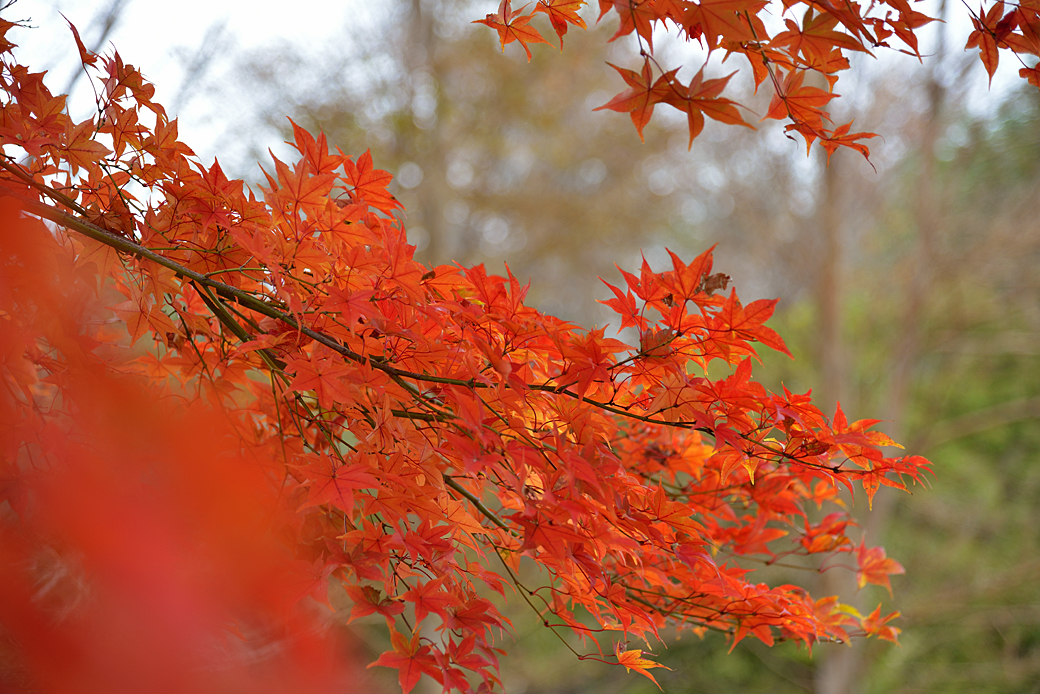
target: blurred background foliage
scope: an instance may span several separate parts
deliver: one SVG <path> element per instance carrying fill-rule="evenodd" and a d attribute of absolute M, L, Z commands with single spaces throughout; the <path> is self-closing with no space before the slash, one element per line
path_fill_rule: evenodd
<path fill-rule="evenodd" d="M 543 46 L 529 65 L 514 44 L 501 56 L 494 33 L 468 23 L 494 8 L 468 0 L 393 0 L 341 45 L 323 47 L 321 64 L 305 59 L 290 41 L 247 53 L 221 49 L 224 24 L 211 27 L 197 48 L 181 49 L 185 77 L 176 101 L 214 104 L 208 118 L 224 130 L 226 172 L 258 182 L 266 148 L 291 134 L 286 115 L 353 155 L 370 148 L 377 166 L 394 172 L 410 238 L 426 263 L 478 263 L 531 280 L 531 304 L 588 327 L 609 321 L 598 276 L 617 282 L 613 262 L 630 269 L 644 256 L 659 267 L 666 247 L 688 257 L 717 242 L 716 268 L 732 275 L 743 299 L 782 297 L 773 325 L 786 339 L 797 359 L 764 353 L 760 377 L 770 389 L 813 390 L 824 404 L 840 403 L 851 418 L 880 417 L 897 440 L 935 462 L 935 483 L 908 496 L 882 488 L 870 513 L 863 498 L 849 499 L 866 533 L 906 567 L 907 575 L 893 578 L 894 599 L 872 586 L 858 593 L 841 571 L 797 575 L 771 566 L 770 578 L 788 578 L 870 610 L 878 603 L 903 612 L 901 648 L 885 643 L 821 644 L 813 652 L 746 641 L 732 649 L 722 636 L 672 638 L 655 651 L 672 672 L 654 671 L 666 692 L 1040 692 L 1040 213 L 1040 99 L 1035 89 L 1005 92 L 999 107 L 980 115 L 969 86 L 981 71 L 942 28 L 923 67 L 909 61 L 854 62 L 834 118 L 884 135 L 871 143 L 876 170 L 852 152 L 839 152 L 828 167 L 772 126 L 753 132 L 710 123 L 688 153 L 685 121 L 659 114 L 641 144 L 625 115 L 593 111 L 622 87 L 605 62 L 631 62 L 631 46 L 605 43 L 615 27 L 601 26 L 567 34 L 563 56 Z M 508 608 L 518 633 L 501 670 L 508 694 L 656 692 L 650 681 L 591 661 L 579 662 L 519 599 Z M 96 15 L 105 34 L 130 0 L 117 0 Z M 386 647 L 356 622 L 352 627 L 374 656 Z M 393 672 L 375 669 L 371 686 L 395 690 Z"/>

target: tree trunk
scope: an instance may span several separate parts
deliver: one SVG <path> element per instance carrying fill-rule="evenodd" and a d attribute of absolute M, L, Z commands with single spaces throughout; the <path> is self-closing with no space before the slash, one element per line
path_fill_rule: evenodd
<path fill-rule="evenodd" d="M 413 120 L 413 126 L 418 131 L 411 141 L 413 151 L 405 153 L 422 168 L 423 174 L 421 185 L 417 187 L 418 205 L 412 210 L 418 213 L 409 221 L 424 229 L 427 235 L 426 245 L 418 255 L 430 264 L 435 265 L 452 261 L 459 250 L 445 223 L 444 204 L 450 194 L 446 181 L 446 158 L 444 150 L 444 108 L 438 94 L 434 121 L 425 129 L 420 127 L 417 112 Z M 438 41 L 434 28 L 434 12 L 423 10 L 423 0 L 411 0 L 410 40 L 405 49 L 405 63 L 409 71 L 414 101 L 419 76 L 426 72 L 437 93 L 443 80 L 436 55 Z"/>
<path fill-rule="evenodd" d="M 899 336 L 889 359 L 891 379 L 887 387 L 884 416 L 890 424 L 887 432 L 895 441 L 905 441 L 909 433 L 905 427 L 905 418 L 912 393 L 913 372 L 920 356 L 926 309 L 932 285 L 936 239 L 939 227 L 939 213 L 934 172 L 936 142 L 939 134 L 945 91 L 936 78 L 936 69 L 941 66 L 944 55 L 945 24 L 940 24 L 936 59 L 928 83 L 928 108 L 922 115 L 919 145 L 920 167 L 916 183 L 914 218 L 917 236 L 912 256 L 907 264 L 903 280 L 905 308 L 900 320 Z M 820 405 L 831 405 L 831 398 L 837 399 L 841 392 L 840 377 L 844 373 L 840 341 L 840 297 L 839 293 L 840 249 L 829 237 L 836 232 L 829 227 L 820 289 L 833 291 L 833 295 L 820 297 L 821 333 L 821 361 L 824 373 L 824 390 Z M 869 667 L 865 643 L 858 641 L 851 646 L 833 645 L 820 649 L 824 659 L 816 674 L 814 685 L 816 694 L 855 694 L 862 670 Z M 884 532 L 898 492 L 883 486 L 875 496 L 872 509 L 861 522 L 867 539 L 876 543 Z M 823 575 L 823 595 L 841 594 L 843 602 L 854 603 L 857 590 L 851 573 L 830 571 Z M 825 221 L 837 203 L 831 201 L 830 182 L 828 178 L 828 192 L 823 214 Z M 940 18 L 945 17 L 945 0 L 940 7 Z M 840 212 L 835 212 L 835 219 L 840 219 Z"/>
<path fill-rule="evenodd" d="M 816 401 L 825 414 L 832 414 L 844 395 L 844 377 L 846 358 L 843 336 L 843 223 L 845 208 L 841 194 L 841 156 L 835 156 L 825 170 L 823 176 L 822 197 L 818 209 L 818 234 L 823 243 L 822 254 L 818 265 L 819 279 L 817 285 L 816 299 L 819 322 L 817 354 L 822 374 Z M 858 665 L 854 649 L 841 644 L 820 644 L 815 653 L 820 662 L 814 677 L 815 694 L 844 694 L 849 691 Z M 849 602 L 856 585 L 848 571 L 830 570 L 821 575 L 818 595 L 840 595 L 843 602 Z"/>

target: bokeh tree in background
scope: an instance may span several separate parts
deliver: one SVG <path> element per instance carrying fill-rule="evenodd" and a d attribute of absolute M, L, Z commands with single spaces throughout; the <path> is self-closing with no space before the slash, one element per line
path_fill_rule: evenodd
<path fill-rule="evenodd" d="M 653 175 L 655 189 L 664 193 L 671 177 L 660 164 L 669 151 L 670 130 L 649 129 L 645 145 L 633 136 L 627 119 L 592 112 L 609 98 L 613 76 L 603 69 L 608 27 L 567 34 L 568 70 L 559 70 L 558 56 L 542 51 L 528 64 L 522 53 L 502 59 L 485 27 L 470 25 L 467 18 L 480 15 L 477 2 L 387 2 L 379 22 L 322 70 L 325 76 L 301 89 L 292 76 L 308 68 L 288 47 L 241 56 L 228 73 L 248 76 L 239 82 L 243 100 L 254 106 L 251 119 L 228 126 L 227 138 L 255 143 L 245 158 L 253 161 L 265 150 L 264 140 L 291 135 L 287 113 L 302 126 L 322 132 L 345 151 L 371 148 L 375 160 L 396 174 L 393 190 L 405 206 L 410 240 L 418 246 L 417 256 L 430 263 L 480 263 L 502 270 L 504 260 L 519 277 L 536 277 L 530 298 L 546 311 L 570 320 L 606 321 L 609 313 L 595 301 L 602 288 L 594 271 L 624 260 L 638 263 L 640 249 L 675 241 L 689 252 L 695 247 L 668 233 L 679 212 L 677 199 L 652 193 L 647 176 Z M 222 72 L 209 89 L 227 83 Z"/>

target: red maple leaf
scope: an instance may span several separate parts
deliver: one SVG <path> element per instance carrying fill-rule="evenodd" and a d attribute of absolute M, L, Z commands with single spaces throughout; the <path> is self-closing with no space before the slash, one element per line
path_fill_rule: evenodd
<path fill-rule="evenodd" d="M 417 621 L 422 621 L 428 613 L 433 612 L 445 620 L 449 608 L 462 608 L 462 602 L 456 595 L 444 589 L 445 577 L 434 580 L 419 584 L 414 588 L 405 593 L 402 598 L 407 601 L 414 603 Z"/>
<path fill-rule="evenodd" d="M 351 196 L 353 200 L 365 203 L 378 209 L 387 214 L 403 206 L 388 192 L 387 188 L 393 177 L 386 171 L 375 169 L 370 151 L 367 151 L 358 157 L 356 164 L 349 158 L 344 158 L 345 180 L 352 187 Z"/>
<path fill-rule="evenodd" d="M 378 488 L 379 483 L 372 473 L 370 468 L 362 464 L 350 465 L 339 463 L 328 456 L 321 456 L 318 460 L 302 467 L 301 472 L 306 477 L 307 497 L 300 509 L 328 504 L 349 513 L 354 511 L 354 490 Z"/>
<path fill-rule="evenodd" d="M 344 585 L 344 589 L 353 603 L 348 623 L 367 615 L 377 613 L 387 617 L 392 617 L 404 611 L 405 605 L 400 601 L 386 599 L 377 589 L 371 586 Z"/>
<path fill-rule="evenodd" d="M 399 683 L 404 694 L 408 694 L 416 685 L 424 672 L 438 679 L 442 676 L 429 645 L 420 645 L 421 632 L 416 632 L 409 641 L 391 626 L 391 639 L 393 646 L 393 650 L 382 653 L 379 658 L 367 667 L 379 666 L 398 669 L 399 673 Z"/>

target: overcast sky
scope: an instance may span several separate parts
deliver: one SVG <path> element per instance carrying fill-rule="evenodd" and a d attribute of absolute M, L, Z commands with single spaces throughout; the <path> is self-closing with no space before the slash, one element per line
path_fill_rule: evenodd
<path fill-rule="evenodd" d="M 349 33 L 368 22 L 372 4 L 353 0 L 176 0 L 167 3 L 152 0 L 123 0 L 120 19 L 98 50 L 108 54 L 114 45 L 125 62 L 139 66 L 146 78 L 156 85 L 157 101 L 179 113 L 181 139 L 193 147 L 203 160 L 212 160 L 218 143 L 213 140 L 223 131 L 205 122 L 212 109 L 188 102 L 184 108 L 175 108 L 186 78 L 187 63 L 204 48 L 217 49 L 220 56 L 210 67 L 210 75 L 228 69 L 231 59 L 245 51 L 288 41 L 303 55 L 329 43 L 348 41 Z M 102 30 L 98 20 L 115 0 L 19 0 L 3 13 L 6 19 L 31 19 L 32 29 L 14 29 L 9 36 L 17 45 L 19 60 L 34 70 L 50 70 L 49 87 L 56 92 L 65 88 L 77 67 L 75 42 L 62 14 L 75 24 L 88 47 L 95 47 Z M 92 107 L 84 79 L 79 81 L 72 95 L 73 110 Z M 203 46 L 206 40 L 219 42 L 220 46 Z M 86 117 L 90 111 L 73 113 L 76 117 Z"/>

